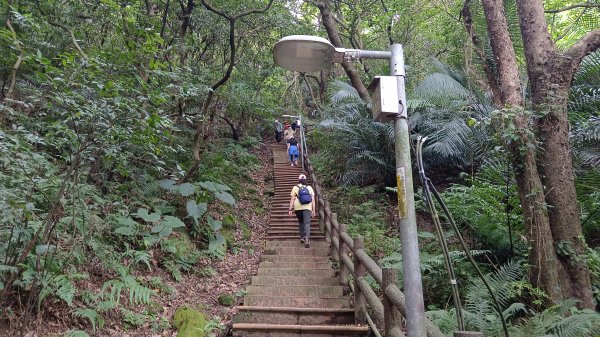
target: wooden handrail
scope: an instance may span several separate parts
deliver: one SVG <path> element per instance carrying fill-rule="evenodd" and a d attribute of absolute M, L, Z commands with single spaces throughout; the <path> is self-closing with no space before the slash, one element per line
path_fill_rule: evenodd
<path fill-rule="evenodd" d="M 386 337 L 404 337 L 402 326 L 402 317 L 406 317 L 406 308 L 405 297 L 397 285 L 397 270 L 388 268 L 383 269 L 364 251 L 364 238 L 352 238 L 347 232 L 346 225 L 338 223 L 337 214 L 331 211 L 330 204 L 322 195 L 322 190 L 318 183 L 314 170 L 308 158 L 303 158 L 305 165 L 313 183 L 313 187 L 317 194 L 317 204 L 319 216 L 319 225 L 325 233 L 326 239 L 330 245 L 330 252 L 333 259 L 340 262 L 340 284 L 349 285 L 354 294 L 355 323 L 360 324 L 369 323 L 375 335 L 381 336 L 381 330 Z M 425 321 L 427 337 L 445 337 L 438 327 L 427 318 Z M 368 274 L 381 286 L 383 301 L 379 298 L 365 279 Z M 367 304 L 375 321 L 372 321 L 367 309 Z M 353 277 L 354 283 L 348 283 L 349 276 Z"/>

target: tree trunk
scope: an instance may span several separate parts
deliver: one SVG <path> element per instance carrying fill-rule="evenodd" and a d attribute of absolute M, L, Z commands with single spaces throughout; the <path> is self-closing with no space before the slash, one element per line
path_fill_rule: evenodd
<path fill-rule="evenodd" d="M 323 1 L 316 4 L 320 11 L 323 24 L 326 30 L 331 43 L 336 47 L 343 48 L 343 44 L 339 34 L 335 20 L 332 15 L 329 5 L 329 1 Z M 370 95 L 366 87 L 363 83 L 358 72 L 352 63 L 347 61 L 343 61 L 342 65 L 352 85 L 357 91 L 362 100 L 369 102 L 371 100 Z"/>
<path fill-rule="evenodd" d="M 532 101 L 537 117 L 537 130 L 542 149 L 539 154 L 539 167 L 545 189 L 545 197 L 548 209 L 554 246 L 558 252 L 564 273 L 560 277 L 563 297 L 552 299 L 557 300 L 573 297 L 582 301 L 581 306 L 593 309 L 593 297 L 589 269 L 581 257 L 585 252 L 585 247 L 583 242 L 580 215 L 577 201 L 569 139 L 569 128 L 567 116 L 567 102 L 570 85 L 579 63 L 578 59 L 560 53 L 552 41 L 547 28 L 542 0 L 517 0 L 518 10 L 526 57 L 528 74 L 532 91 Z"/>
<path fill-rule="evenodd" d="M 482 0 L 483 4 L 492 48 L 498 68 L 499 85 L 501 102 L 506 108 L 503 113 L 506 117 L 506 123 L 515 127 L 499 131 L 507 137 L 508 148 L 512 156 L 513 165 L 527 233 L 527 237 L 531 248 L 529 255 L 529 278 L 533 285 L 541 287 L 554 300 L 563 296 L 559 278 L 563 275 L 564 270 L 558 260 L 553 244 L 543 187 L 536 163 L 535 139 L 531 131 L 532 127 L 529 122 L 529 118 L 525 112 L 518 67 L 512 41 L 509 34 L 508 27 L 502 0 Z M 505 135 L 508 131 L 513 135 Z"/>

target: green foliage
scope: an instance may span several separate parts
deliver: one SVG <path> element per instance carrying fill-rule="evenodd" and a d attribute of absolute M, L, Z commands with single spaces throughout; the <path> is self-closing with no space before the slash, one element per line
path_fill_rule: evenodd
<path fill-rule="evenodd" d="M 123 309 L 122 307 L 121 312 L 123 316 L 123 322 L 125 323 L 125 327 L 136 328 L 138 328 L 144 325 L 146 321 L 146 317 L 144 314 L 140 314 L 124 308 Z"/>
<path fill-rule="evenodd" d="M 444 168 L 455 166 L 461 168 L 477 165 L 489 156 L 494 144 L 490 142 L 492 131 L 484 122 L 489 117 L 493 107 L 489 96 L 477 88 L 465 74 L 434 59 L 433 64 L 436 71 L 426 76 L 416 87 L 408 104 L 410 116 L 409 123 L 412 132 L 429 137 L 423 151 L 424 159 L 430 169 L 439 167 Z"/>
<path fill-rule="evenodd" d="M 91 337 L 85 331 L 79 330 L 71 330 L 67 332 L 66 331 L 65 336 L 68 337 Z"/>
<path fill-rule="evenodd" d="M 119 270 L 120 274 L 120 278 L 107 281 L 104 283 L 101 292 L 103 298 L 118 305 L 120 303 L 122 292 L 125 288 L 128 291 L 130 304 L 146 304 L 150 303 L 150 300 L 154 293 L 151 289 L 144 286 L 138 282 L 134 276 L 128 274 L 124 268 Z"/>
<path fill-rule="evenodd" d="M 72 305 L 74 298 L 76 294 L 76 289 L 72 282 L 73 279 L 78 279 L 80 275 L 52 275 L 46 278 L 42 282 L 43 287 L 40 293 L 38 300 L 38 309 L 46 298 L 50 295 L 53 295 L 67 303 L 70 307 Z"/>
<path fill-rule="evenodd" d="M 100 330 L 104 324 L 104 319 L 96 310 L 88 308 L 76 308 L 71 311 L 72 315 L 79 318 L 83 318 L 88 320 L 92 326 L 94 333 L 98 327 Z"/>
<path fill-rule="evenodd" d="M 365 103 L 361 101 L 356 92 L 349 89 L 347 84 L 336 80 L 334 84 L 335 91 L 332 97 L 332 104 L 327 111 L 331 116 L 318 124 L 318 131 L 310 134 L 309 145 L 319 144 L 319 151 L 313 157 L 315 166 L 319 172 L 332 172 L 325 175 L 326 179 L 331 180 L 335 183 L 341 183 L 361 186 L 374 183 L 382 185 L 391 183 L 395 172 L 393 147 L 394 141 L 393 125 L 389 124 L 374 122 L 366 109 Z M 333 173 L 337 176 L 329 177 Z"/>
<path fill-rule="evenodd" d="M 462 227 L 467 229 L 476 237 L 481 246 L 493 251 L 500 253 L 513 251 L 521 247 L 516 238 L 523 230 L 520 202 L 516 194 L 516 186 L 513 180 L 510 167 L 501 161 L 488 161 L 475 177 L 466 177 L 471 184 L 467 186 L 458 184 L 452 185 L 440 194 L 457 224 Z M 511 244 L 510 240 L 511 234 L 513 239 Z"/>

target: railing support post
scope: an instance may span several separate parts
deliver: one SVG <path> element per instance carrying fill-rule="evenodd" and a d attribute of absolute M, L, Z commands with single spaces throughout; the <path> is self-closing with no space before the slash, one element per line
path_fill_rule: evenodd
<path fill-rule="evenodd" d="M 365 325 L 367 320 L 366 303 L 366 298 L 364 294 L 361 290 L 358 280 L 366 276 L 367 271 L 365 267 L 359 260 L 356 253 L 354 255 L 354 289 L 355 323 L 361 325 Z M 364 249 L 364 237 L 359 237 L 354 239 L 354 246 L 355 252 L 357 252 Z"/>
<path fill-rule="evenodd" d="M 400 312 L 388 298 L 385 294 L 386 290 L 389 286 L 397 286 L 397 270 L 392 268 L 382 268 L 382 285 L 384 313 L 384 326 L 385 336 L 395 337 L 404 336 L 402 330 L 402 317 Z"/>
<path fill-rule="evenodd" d="M 335 213 L 331 213 L 331 236 L 330 255 L 333 261 L 339 261 L 339 257 L 335 247 L 334 240 L 335 237 L 339 237 L 339 233 L 338 232 L 333 224 L 338 222 L 337 221 L 337 214 Z M 339 245 L 339 240 L 338 243 Z"/>
<path fill-rule="evenodd" d="M 331 213 L 330 202 L 326 200 L 325 203 L 325 208 L 324 212 L 325 212 L 324 226 L 325 232 L 326 232 L 327 242 L 330 242 L 330 238 L 331 218 Z"/>
<path fill-rule="evenodd" d="M 348 255 L 348 246 L 344 242 L 341 235 L 342 233 L 346 233 L 347 229 L 347 225 L 340 223 L 339 226 L 338 237 L 339 247 L 338 258 L 340 262 L 340 269 L 339 280 L 341 285 L 347 286 L 348 284 L 349 269 L 343 261 L 342 256 Z"/>

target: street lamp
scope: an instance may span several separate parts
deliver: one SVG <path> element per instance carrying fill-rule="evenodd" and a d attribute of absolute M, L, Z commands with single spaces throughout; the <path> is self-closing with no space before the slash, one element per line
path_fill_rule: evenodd
<path fill-rule="evenodd" d="M 406 107 L 404 58 L 402 44 L 392 44 L 389 51 L 377 51 L 337 48 L 324 38 L 300 35 L 296 35 L 283 38 L 275 44 L 273 51 L 275 63 L 284 68 L 295 71 L 304 72 L 320 71 L 330 66 L 334 63 L 340 63 L 345 60 L 372 59 L 389 59 L 390 65 L 390 76 L 396 79 L 391 81 L 387 76 L 377 77 L 373 84 L 376 88 L 374 98 L 378 100 L 373 102 L 374 112 L 374 118 L 379 121 L 394 120 L 395 144 L 396 177 L 398 190 L 398 208 L 400 220 L 400 235 L 403 260 L 403 277 L 406 300 L 407 312 L 406 316 L 408 337 L 426 337 L 424 306 L 419 256 L 419 252 L 412 180 L 409 134 Z M 396 89 L 395 95 L 390 95 L 382 85 L 388 88 Z M 395 100 L 390 110 L 390 96 Z"/>

